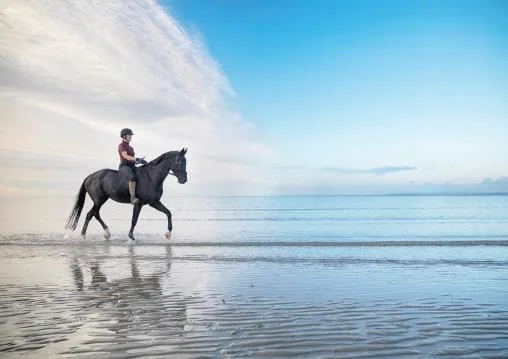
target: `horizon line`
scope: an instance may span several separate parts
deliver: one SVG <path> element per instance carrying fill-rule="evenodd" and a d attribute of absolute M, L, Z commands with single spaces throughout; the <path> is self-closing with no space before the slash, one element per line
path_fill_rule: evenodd
<path fill-rule="evenodd" d="M 230 195 L 213 194 L 207 195 L 170 195 L 170 197 L 183 198 L 223 197 L 298 197 L 378 197 L 417 196 L 421 197 L 430 196 L 490 196 L 508 196 L 508 192 L 439 192 L 417 193 L 408 192 L 406 193 L 390 193 L 368 194 L 268 194 L 250 195 L 246 194 Z M 65 194 L 59 194 L 57 195 L 23 195 L 19 196 L 11 195 L 0 195 L 0 198 L 64 198 L 75 197 L 75 194 L 63 195 Z"/>

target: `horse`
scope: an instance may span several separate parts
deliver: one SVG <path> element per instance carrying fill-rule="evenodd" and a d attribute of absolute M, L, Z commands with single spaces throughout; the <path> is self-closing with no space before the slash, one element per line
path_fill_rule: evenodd
<path fill-rule="evenodd" d="M 146 164 L 135 168 L 137 178 L 136 195 L 139 200 L 133 207 L 131 226 L 128 236 L 135 241 L 133 232 L 143 205 L 148 205 L 167 215 L 168 222 L 168 231 L 165 235 L 167 239 L 171 238 L 172 225 L 171 212 L 161 203 L 160 199 L 163 193 L 163 183 L 169 173 L 177 177 L 178 183 L 183 184 L 187 182 L 186 160 L 185 155 L 188 150 L 184 148 L 180 151 L 172 151 L 164 153 Z M 109 198 L 120 203 L 130 203 L 130 197 L 127 177 L 116 170 L 108 169 L 103 169 L 90 174 L 85 178 L 77 195 L 74 206 L 66 224 L 65 228 L 75 231 L 85 202 L 87 192 L 93 201 L 93 206 L 87 214 L 80 236 L 84 239 L 89 222 L 94 216 L 99 222 L 105 231 L 104 236 L 108 240 L 111 235 L 108 227 L 101 218 L 99 212 L 101 207 Z"/>

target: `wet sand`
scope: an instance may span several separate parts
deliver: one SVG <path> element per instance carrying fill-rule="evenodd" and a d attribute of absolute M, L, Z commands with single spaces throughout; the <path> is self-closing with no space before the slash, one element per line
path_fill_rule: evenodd
<path fill-rule="evenodd" d="M 123 239 L 103 240 L 98 236 L 83 241 L 61 237 L 37 239 L 17 235 L 1 240 L 0 305 L 0 357 L 103 358 L 166 357 L 189 358 L 283 357 L 364 358 L 508 358 L 508 271 L 505 258 L 498 256 L 497 261 L 435 261 L 412 260 L 398 261 L 384 259 L 375 248 L 378 257 L 352 255 L 355 250 L 365 253 L 366 248 L 336 248 L 337 252 L 318 243 L 302 249 L 305 255 L 298 254 L 298 248 L 259 244 L 250 246 L 191 244 L 176 241 L 173 245 L 152 235 L 141 236 L 135 244 Z M 504 244 L 492 251 L 506 251 Z"/>

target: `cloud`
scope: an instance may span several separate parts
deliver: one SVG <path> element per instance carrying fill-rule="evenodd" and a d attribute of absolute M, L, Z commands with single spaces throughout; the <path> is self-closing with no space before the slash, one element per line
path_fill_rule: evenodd
<path fill-rule="evenodd" d="M 389 166 L 385 167 L 380 167 L 372 168 L 369 173 L 373 173 L 379 175 L 380 175 L 398 172 L 410 171 L 417 170 L 417 168 L 416 167 L 408 166 Z"/>
<path fill-rule="evenodd" d="M 501 177 L 496 178 L 498 179 L 494 179 L 490 177 L 485 178 L 482 182 L 481 184 L 484 185 L 493 185 L 506 186 L 508 190 L 508 176 L 503 176 Z"/>
<path fill-rule="evenodd" d="M 372 174 L 381 175 L 393 173 L 417 170 L 417 168 L 412 166 L 390 166 L 369 168 L 365 169 L 346 168 L 338 167 L 328 166 L 320 168 L 321 170 L 326 171 L 343 174 Z"/>
<path fill-rule="evenodd" d="M 1 2 L 0 45 L 0 110 L 2 117 L 0 152 L 14 151 L 19 163 L 2 156 L 5 171 L 1 178 L 4 188 L 16 188 L 16 178 L 44 169 L 49 183 L 64 174 L 74 178 L 77 186 L 92 168 L 116 167 L 118 162 L 116 148 L 119 141 L 119 129 L 130 126 L 136 134 L 133 144 L 137 153 L 151 159 L 166 151 L 188 147 L 189 183 L 179 189 L 180 193 L 205 193 L 222 188 L 226 190 L 231 182 L 238 181 L 238 188 L 259 187 L 260 181 L 252 164 L 270 156 L 270 150 L 262 143 L 255 141 L 254 127 L 232 107 L 235 93 L 216 61 L 210 56 L 199 35 L 187 32 L 168 11 L 154 1 L 130 0 L 119 2 L 76 2 L 48 0 L 6 1 Z"/>
<path fill-rule="evenodd" d="M 367 183 L 359 181 L 355 182 L 349 181 L 340 182 L 331 180 L 327 181 L 321 178 L 313 180 L 306 179 L 301 181 L 296 180 L 292 182 L 286 181 L 280 184 L 275 190 L 278 194 L 295 195 L 375 195 L 400 194 L 448 194 L 452 195 L 475 194 L 508 194 L 508 185 L 499 183 L 487 185 L 483 183 L 468 183 L 456 184 L 448 182 L 438 182 L 434 183 L 417 181 L 397 182 L 396 183 L 388 182 L 383 183 L 377 182 L 373 182 Z"/>

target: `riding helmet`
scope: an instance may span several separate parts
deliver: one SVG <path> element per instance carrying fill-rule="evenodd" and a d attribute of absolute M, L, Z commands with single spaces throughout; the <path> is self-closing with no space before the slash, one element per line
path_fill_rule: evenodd
<path fill-rule="evenodd" d="M 126 135 L 134 135 L 131 129 L 127 128 L 125 128 L 121 130 L 120 135 L 122 138 Z"/>

